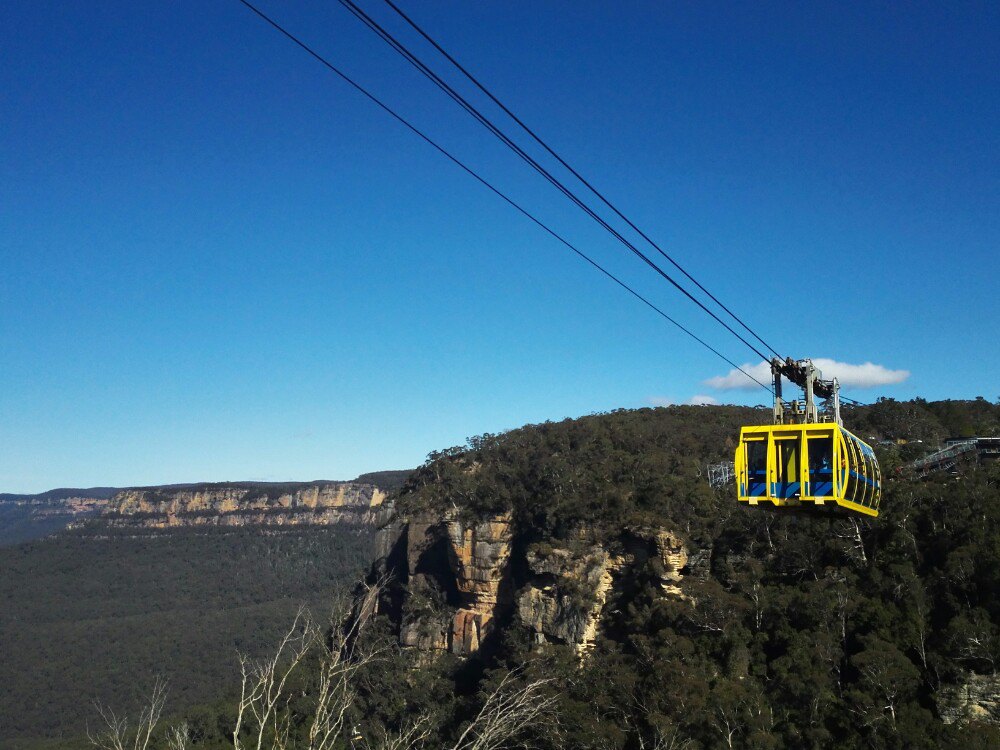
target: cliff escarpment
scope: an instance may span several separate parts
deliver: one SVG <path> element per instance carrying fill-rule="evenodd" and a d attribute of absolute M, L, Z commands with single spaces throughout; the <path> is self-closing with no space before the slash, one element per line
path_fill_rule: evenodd
<path fill-rule="evenodd" d="M 515 632 L 534 648 L 563 645 L 582 660 L 592 652 L 599 638 L 619 629 L 614 615 L 621 603 L 635 596 L 638 580 L 655 599 L 692 607 L 695 597 L 691 590 L 706 579 L 719 498 L 698 478 L 702 456 L 717 459 L 730 449 L 733 429 L 740 421 L 760 418 L 754 410 L 735 408 L 724 411 L 682 411 L 684 416 L 698 418 L 683 429 L 674 429 L 655 412 L 621 413 L 530 427 L 501 436 L 489 435 L 473 439 L 467 448 L 435 453 L 385 509 L 372 576 L 391 581 L 382 607 L 394 624 L 401 645 L 433 657 L 444 652 L 462 657 L 492 653 L 505 633 Z M 646 439 L 651 440 L 652 451 L 641 448 Z"/>
<path fill-rule="evenodd" d="M 581 658 L 594 646 L 608 602 L 622 593 L 630 578 L 652 566 L 658 571 L 658 596 L 684 600 L 683 579 L 692 572 L 687 567 L 690 546 L 675 532 L 665 527 L 626 529 L 609 537 L 582 526 L 565 539 L 529 542 L 507 512 L 472 520 L 452 511 L 442 517 L 429 514 L 396 517 L 378 531 L 376 576 L 386 578 L 396 592 L 385 599 L 393 602 L 387 611 L 397 624 L 400 645 L 430 654 L 447 652 L 464 658 L 489 648 L 502 627 L 514 626 L 529 634 L 533 644 L 566 644 Z"/>
<path fill-rule="evenodd" d="M 100 524 L 116 528 L 135 528 L 158 529 L 194 526 L 246 526 L 329 525 L 340 524 L 369 525 L 373 524 L 386 496 L 385 492 L 374 484 L 353 482 L 315 482 L 280 484 L 256 483 L 225 483 L 170 487 L 137 488 L 123 490 L 114 495 L 99 520 Z"/>

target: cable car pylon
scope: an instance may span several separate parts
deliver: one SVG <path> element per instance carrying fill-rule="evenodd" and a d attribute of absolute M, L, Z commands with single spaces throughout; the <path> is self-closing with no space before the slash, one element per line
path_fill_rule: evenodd
<path fill-rule="evenodd" d="M 807 505 L 832 507 L 877 517 L 881 495 L 881 472 L 872 447 L 844 428 L 841 417 L 838 379 L 824 380 L 812 361 L 773 358 L 771 362 L 774 396 L 773 425 L 742 426 L 734 460 L 738 501 L 754 506 L 767 502 L 778 508 L 801 508 Z M 787 402 L 782 397 L 782 377 L 803 389 L 804 399 Z M 818 407 L 817 398 L 824 400 L 823 410 Z"/>

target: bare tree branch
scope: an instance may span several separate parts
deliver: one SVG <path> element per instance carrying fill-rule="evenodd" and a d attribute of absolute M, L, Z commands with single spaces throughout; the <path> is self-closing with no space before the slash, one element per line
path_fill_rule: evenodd
<path fill-rule="evenodd" d="M 497 688 L 490 694 L 476 718 L 467 727 L 450 750 L 498 750 L 511 746 L 509 743 L 527 730 L 554 718 L 557 696 L 544 694 L 544 688 L 551 683 L 551 679 L 536 680 L 521 686 L 515 686 L 514 681 L 519 675 L 513 671 L 506 674 Z"/>
<path fill-rule="evenodd" d="M 348 715 L 356 700 L 355 678 L 359 671 L 383 656 L 389 647 L 385 642 L 368 646 L 362 636 L 376 613 L 378 598 L 385 581 L 381 580 L 371 586 L 367 586 L 352 608 L 346 600 L 339 600 L 334 607 L 327 628 L 316 625 L 305 608 L 301 609 L 271 658 L 254 661 L 244 655 L 240 655 L 241 691 L 233 737 L 233 750 L 284 750 L 290 743 L 289 681 L 310 654 L 318 656 L 315 702 L 306 720 L 308 726 L 303 750 L 332 750 L 344 734 Z"/>
<path fill-rule="evenodd" d="M 190 746 L 190 732 L 188 724 L 186 722 L 173 726 L 168 730 L 167 737 L 167 746 L 168 750 L 189 750 Z"/>
<path fill-rule="evenodd" d="M 141 709 L 135 728 L 130 730 L 128 717 L 124 715 L 119 716 L 109 707 L 96 703 L 96 708 L 104 724 L 103 728 L 92 734 L 88 728 L 87 736 L 91 744 L 100 750 L 146 750 L 157 725 L 166 700 L 167 688 L 165 680 L 158 676 L 155 681 L 148 703 Z"/>

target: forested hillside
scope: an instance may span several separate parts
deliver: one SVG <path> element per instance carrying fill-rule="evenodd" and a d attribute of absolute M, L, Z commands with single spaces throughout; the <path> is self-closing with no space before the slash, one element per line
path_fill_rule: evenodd
<path fill-rule="evenodd" d="M 89 720 L 93 724 L 95 702 L 115 706 L 130 706 L 158 673 L 171 682 L 168 710 L 180 710 L 230 695 L 238 669 L 237 650 L 256 655 L 265 654 L 303 603 L 323 612 L 337 592 L 346 592 L 370 560 L 371 531 L 363 528 L 336 527 L 273 531 L 208 529 L 136 534 L 112 533 L 97 537 L 69 532 L 47 539 L 0 549 L 0 747 L 49 747 L 41 738 L 68 738 L 76 748 Z"/>
<path fill-rule="evenodd" d="M 62 530 L 75 521 L 80 519 L 81 515 L 66 509 L 61 502 L 30 504 L 14 501 L 0 502 L 0 547 L 16 544 L 44 537 Z M 87 515 L 96 515 L 96 510 Z"/>
<path fill-rule="evenodd" d="M 997 747 L 1000 716 L 1000 463 L 920 480 L 906 472 L 905 461 L 951 435 L 1000 435 L 1000 405 L 979 401 L 880 403 L 848 411 L 848 426 L 867 439 L 908 442 L 879 448 L 888 475 L 880 518 L 872 520 L 739 507 L 729 488 L 713 492 L 701 475 L 705 462 L 729 456 L 739 422 L 767 419 L 767 413 L 736 408 L 689 407 L 617 412 L 472 439 L 468 446 L 438 453 L 415 474 L 397 501 L 402 536 L 386 545 L 381 565 L 407 582 L 390 588 L 383 607 L 402 642 L 433 664 L 434 679 L 474 693 L 501 671 L 526 664 L 522 679 L 547 678 L 562 722 L 536 728 L 530 741 L 541 747 L 634 748 L 646 747 L 855 748 Z M 413 678 L 414 691 L 388 702 L 375 690 L 366 709 L 390 727 L 400 724 L 399 705 L 420 706 L 437 718 L 443 742 L 471 718 L 476 701 L 439 704 L 449 689 L 438 687 L 431 702 L 420 698 L 428 684 Z M 483 582 L 495 579 L 496 602 L 483 615 Z M 580 624 L 596 611 L 600 626 L 592 644 Z M 657 554 L 653 542 L 664 537 L 681 540 L 668 554 Z M 475 617 L 482 641 L 457 632 Z M 611 583 L 605 591 L 596 575 L 602 560 Z M 453 550 L 443 557 L 434 550 L 439 543 Z"/>

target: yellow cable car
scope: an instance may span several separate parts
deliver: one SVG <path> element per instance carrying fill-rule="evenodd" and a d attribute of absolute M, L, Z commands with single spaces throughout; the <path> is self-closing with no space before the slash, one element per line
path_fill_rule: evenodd
<path fill-rule="evenodd" d="M 829 504 L 870 516 L 877 516 L 881 494 L 881 473 L 873 449 L 842 426 L 839 411 L 839 386 L 836 380 L 823 381 L 811 361 L 773 360 L 772 365 L 775 388 L 774 425 L 742 427 L 734 462 L 738 500 L 753 505 L 768 501 L 777 507 L 793 507 L 808 503 L 818 506 Z M 781 375 L 804 388 L 806 401 L 787 404 L 781 400 Z M 816 394 L 832 401 L 832 415 L 820 415 L 814 401 Z"/>

